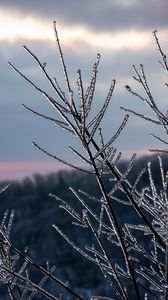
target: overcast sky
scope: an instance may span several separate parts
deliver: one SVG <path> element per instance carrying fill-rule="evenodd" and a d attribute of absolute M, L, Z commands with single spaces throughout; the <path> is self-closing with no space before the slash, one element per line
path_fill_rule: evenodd
<path fill-rule="evenodd" d="M 21 178 L 32 173 L 55 171 L 63 166 L 36 150 L 31 144 L 33 140 L 50 152 L 70 161 L 76 160 L 68 149 L 68 145 L 76 145 L 74 141 L 61 131 L 46 121 L 39 118 L 24 110 L 21 105 L 23 103 L 40 112 L 55 115 L 55 113 L 43 97 L 14 72 L 7 64 L 8 60 L 30 77 L 41 87 L 52 93 L 37 66 L 23 49 L 22 45 L 27 45 L 42 61 L 47 63 L 47 69 L 53 77 L 57 77 L 63 88 L 64 84 L 55 40 L 52 21 L 56 20 L 60 39 L 65 57 L 67 67 L 72 85 L 76 89 L 77 70 L 81 67 L 85 85 L 89 80 L 92 66 L 96 58 L 96 54 L 100 52 L 102 56 L 98 76 L 97 87 L 95 97 L 95 108 L 101 105 L 106 96 L 111 79 L 115 78 L 117 81 L 116 88 L 106 120 L 103 124 L 105 136 L 110 137 L 121 123 L 126 113 L 120 110 L 120 106 L 128 107 L 146 115 L 150 113 L 138 99 L 132 97 L 123 87 L 127 84 L 136 87 L 132 77 L 132 65 L 144 65 L 154 97 L 164 112 L 167 108 L 167 96 L 164 84 L 167 78 L 157 62 L 160 58 L 151 32 L 157 28 L 159 39 L 166 53 L 168 46 L 168 20 L 167 16 L 168 4 L 167 0 L 88 0 L 83 1 L 77 0 L 48 0 L 30 1 L 18 0 L 12 1 L 0 0 L 0 142 L 0 179 L 13 178 Z M 127 127 L 113 146 L 123 153 L 123 158 L 129 158 L 134 151 L 140 155 L 146 154 L 148 149 L 159 145 L 150 135 L 150 133 L 158 133 L 158 129 L 131 115 Z"/>

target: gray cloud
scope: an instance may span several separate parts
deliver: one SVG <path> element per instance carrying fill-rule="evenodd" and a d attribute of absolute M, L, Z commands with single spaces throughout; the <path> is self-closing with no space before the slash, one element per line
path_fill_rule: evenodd
<path fill-rule="evenodd" d="M 9 60 L 30 76 L 33 80 L 52 93 L 39 70 L 31 59 L 21 47 L 26 41 L 9 43 L 5 42 L 0 42 L 0 97 L 1 101 L 0 106 L 0 120 L 1 160 L 43 160 L 45 156 L 32 148 L 31 143 L 34 140 L 50 151 L 61 156 L 65 159 L 73 160 L 74 158 L 67 149 L 68 145 L 71 144 L 71 139 L 50 124 L 24 111 L 21 107 L 22 102 L 29 105 L 33 108 L 42 112 L 54 115 L 55 113 L 38 93 L 23 80 L 16 75 L 9 67 L 6 62 Z M 159 29 L 167 26 L 167 14 L 168 2 L 163 0 L 157 1 L 148 0 L 148 6 L 146 6 L 145 1 L 132 1 L 132 7 L 122 6 L 119 1 L 79 1 L 75 0 L 69 1 L 22 1 L 15 0 L 13 5 L 10 0 L 0 1 L 0 7 L 10 8 L 10 10 L 17 9 L 18 11 L 43 17 L 50 20 L 56 19 L 64 22 L 69 25 L 76 24 L 84 24 L 98 31 L 110 31 L 114 30 L 142 28 L 150 32 L 156 27 Z M 116 90 L 108 113 L 104 125 L 105 135 L 109 136 L 114 133 L 117 128 L 121 123 L 124 113 L 120 111 L 119 105 L 130 107 L 143 113 L 147 113 L 143 104 L 136 100 L 131 98 L 124 88 L 124 84 L 131 83 L 130 79 L 132 72 L 131 65 L 136 64 L 143 63 L 147 71 L 152 88 L 157 97 L 162 99 L 166 99 L 166 91 L 160 83 L 159 66 L 156 62 L 158 58 L 154 45 L 152 49 L 125 49 L 109 51 L 102 49 L 98 49 L 102 54 L 102 58 L 99 69 L 98 78 L 98 84 L 96 92 L 95 107 L 100 106 L 106 94 L 105 90 L 112 78 L 117 78 L 117 83 Z M 86 84 L 89 79 L 91 68 L 96 57 L 96 49 L 90 48 L 84 44 L 79 44 L 69 48 L 63 49 L 71 80 L 76 86 L 76 72 L 78 68 L 82 68 L 82 73 Z M 124 133 L 116 143 L 118 150 L 129 151 L 132 153 L 132 149 L 145 149 L 150 147 L 149 133 L 153 131 L 151 127 L 146 128 L 146 123 L 131 116 L 128 126 Z M 47 62 L 47 69 L 51 72 L 52 76 L 57 76 L 62 87 L 64 87 L 61 68 L 55 45 L 48 44 L 44 42 L 30 41 L 25 43 L 41 58 L 43 62 Z M 162 106 L 167 104 L 162 100 Z M 139 136 L 143 136 L 140 140 Z"/>
<path fill-rule="evenodd" d="M 167 0 L 153 0 L 129 1 L 103 0 L 105 1 L 89 0 L 81 1 L 77 0 L 65 1 L 53 0 L 47 1 L 43 0 L 37 1 L 27 1 L 17 0 L 12 3 L 10 0 L 0 1 L 1 8 L 7 8 L 12 11 L 14 9 L 24 13 L 42 17 L 52 20 L 56 19 L 58 23 L 62 21 L 70 25 L 75 24 L 88 26 L 95 30 L 102 31 L 113 31 L 135 29 L 145 29 L 151 30 L 164 28 L 168 26 L 167 19 L 168 4 Z M 125 4 L 130 2 L 130 6 Z"/>
<path fill-rule="evenodd" d="M 10 69 L 5 61 L 10 60 L 43 88 L 53 95 L 36 64 L 30 58 L 17 42 L 12 44 L 12 48 L 8 43 L 1 43 L 0 48 L 2 51 L 1 59 L 2 59 L 0 79 L 1 103 L 0 116 L 0 126 L 5 129 L 1 133 L 1 139 L 2 143 L 1 152 L 3 159 L 12 159 L 20 160 L 43 159 L 44 155 L 33 149 L 30 143 L 34 140 L 52 152 L 62 156 L 66 159 L 75 159 L 66 148 L 71 144 L 71 138 L 68 139 L 66 133 L 65 135 L 50 124 L 34 116 L 30 113 L 26 112 L 21 108 L 21 104 L 23 103 L 43 113 L 54 115 L 56 114 L 41 95 L 37 92 L 27 83 Z M 132 73 L 131 66 L 134 63 L 144 63 L 150 78 L 153 73 L 158 74 L 158 65 L 154 60 L 154 56 L 152 53 L 152 49 L 131 51 L 127 49 L 109 52 L 104 51 L 99 69 L 95 101 L 95 107 L 100 106 L 107 93 L 107 89 L 111 79 L 116 77 L 117 81 L 116 90 L 109 111 L 106 116 L 105 133 L 108 137 L 114 132 L 120 124 L 124 115 L 119 108 L 120 105 L 132 108 L 141 112 L 146 113 L 143 104 L 132 98 L 124 89 L 124 85 L 128 83 L 133 82 L 130 78 Z M 96 54 L 95 50 L 88 53 L 86 45 L 82 53 L 78 53 L 76 48 L 72 49 L 65 48 L 64 53 L 66 60 L 67 67 L 69 71 L 71 83 L 72 81 L 76 87 L 76 72 L 79 67 L 82 69 L 85 83 L 89 80 L 92 65 L 95 59 Z M 56 55 L 54 46 L 49 48 L 45 42 L 33 42 L 30 46 L 40 58 L 47 63 L 47 67 L 53 76 L 58 75 L 62 87 L 64 87 L 61 69 L 59 59 Z M 139 139 L 134 143 L 137 133 L 145 127 L 144 121 L 140 125 L 138 119 L 132 123 L 132 127 L 128 126 L 128 132 L 125 139 L 121 137 L 120 142 L 115 145 L 124 151 L 133 148 L 135 143 L 137 148 L 144 147 L 145 143 L 148 139 L 148 134 L 145 135 L 143 142 Z M 158 92 L 163 96 L 162 86 L 156 85 Z M 130 135 L 132 143 L 129 140 Z M 101 88 L 102 84 L 105 88 Z"/>

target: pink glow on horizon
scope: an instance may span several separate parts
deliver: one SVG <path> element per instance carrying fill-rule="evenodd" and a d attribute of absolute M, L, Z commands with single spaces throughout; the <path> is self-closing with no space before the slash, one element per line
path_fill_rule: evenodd
<path fill-rule="evenodd" d="M 0 163 L 0 181 L 7 180 L 20 180 L 27 176 L 33 176 L 31 175 L 35 173 L 46 174 L 52 172 L 57 172 L 58 170 L 65 169 L 69 169 L 68 167 L 60 163 L 60 164 L 55 162 L 47 161 L 29 161 L 31 162 L 21 161 L 5 161 L 1 162 Z"/>
<path fill-rule="evenodd" d="M 21 180 L 27 176 L 31 177 L 32 175 L 36 173 L 43 174 L 47 174 L 52 172 L 56 172 L 60 170 L 68 170 L 71 168 L 70 167 L 55 161 L 1 161 L 0 164 L 0 181 L 7 180 Z M 131 157 L 133 153 L 137 153 L 137 158 L 143 157 L 143 156 L 147 157 L 148 155 L 149 159 L 154 153 L 153 153 L 149 151 L 145 151 L 144 149 L 140 149 L 137 151 L 133 149 L 132 150 L 132 151 L 125 151 L 122 158 L 124 159 L 124 158 L 129 160 Z"/>
<path fill-rule="evenodd" d="M 137 153 L 136 154 L 137 159 L 139 157 L 149 157 L 155 154 L 151 152 L 152 151 L 141 149 L 136 150 L 138 149 L 133 149 L 130 151 L 131 150 L 124 151 L 124 153 L 126 157 L 124 158 L 129 159 L 130 159 L 133 153 Z"/>

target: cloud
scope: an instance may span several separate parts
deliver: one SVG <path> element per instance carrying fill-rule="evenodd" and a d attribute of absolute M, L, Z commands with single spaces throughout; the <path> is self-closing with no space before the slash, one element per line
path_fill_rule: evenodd
<path fill-rule="evenodd" d="M 49 27 L 49 26 L 48 22 L 40 19 L 36 19 L 31 16 L 23 15 L 19 13 L 12 13 L 9 11 L 1 10 L 0 13 L 0 40 L 6 40 L 10 42 L 12 42 L 16 40 L 27 39 L 32 40 L 36 39 L 36 40 L 40 39 L 41 40 L 53 40 L 53 36 Z"/>
<path fill-rule="evenodd" d="M 76 87 L 77 71 L 81 67 L 83 80 L 85 90 L 91 75 L 91 70 L 98 51 L 102 54 L 98 75 L 96 92 L 94 100 L 95 109 L 101 106 L 106 96 L 111 79 L 116 78 L 117 83 L 113 98 L 103 125 L 105 136 L 110 137 L 120 125 L 124 113 L 120 111 L 119 106 L 126 106 L 142 113 L 147 114 L 144 104 L 129 95 L 124 88 L 125 84 L 133 85 L 131 64 L 143 63 L 147 74 L 152 92 L 156 100 L 161 99 L 163 111 L 166 111 L 167 99 L 166 88 L 162 87 L 166 80 L 160 72 L 160 66 L 155 62 L 159 59 L 153 40 L 151 31 L 156 28 L 160 29 L 159 36 L 164 49 L 168 46 L 167 39 L 168 28 L 167 23 L 167 11 L 168 1 L 162 1 L 149 0 L 147 6 L 145 0 L 139 1 L 131 0 L 79 1 L 75 0 L 69 1 L 17 1 L 0 1 L 0 53 L 1 57 L 0 64 L 0 129 L 1 150 L 0 159 L 5 162 L 10 161 L 19 161 L 17 174 L 24 173 L 20 162 L 42 161 L 46 156 L 30 146 L 33 140 L 52 153 L 72 162 L 76 160 L 67 147 L 72 144 L 78 149 L 78 144 L 52 124 L 38 118 L 22 109 L 21 104 L 23 103 L 38 111 L 55 117 L 55 113 L 42 96 L 27 83 L 12 71 L 7 64 L 8 59 L 25 74 L 54 97 L 55 96 L 37 65 L 21 46 L 25 44 L 38 56 L 42 63 L 47 62 L 46 68 L 52 77 L 56 76 L 62 89 L 66 90 L 65 82 L 56 45 L 55 44 L 52 23 L 53 18 L 57 20 L 58 30 L 71 83 L 74 90 L 75 99 L 79 100 Z M 148 126 L 148 134 L 145 122 L 131 116 L 127 127 L 123 134 L 114 146 L 128 157 L 133 151 L 141 152 L 150 147 L 149 133 L 152 128 Z M 15 174 L 14 168 L 18 166 L 14 163 L 13 168 L 8 173 Z M 35 169 L 41 171 L 40 166 L 35 163 Z M 8 171 L 1 171 L 2 176 Z M 23 163 L 23 168 L 28 166 Z M 30 163 L 33 172 L 33 167 Z M 139 137 L 145 135 L 140 139 Z"/>
<path fill-rule="evenodd" d="M 68 1 L 64 0 L 61 1 L 57 0 L 48 0 L 50 1 L 41 0 L 37 2 L 17 0 L 13 2 L 7 0 L 0 4 L 1 8 L 7 9 L 11 11 L 18 11 L 23 14 L 26 14 L 30 16 L 41 17 L 45 20 L 57 20 L 61 24 L 80 26 L 87 26 L 93 30 L 105 32 L 123 31 L 133 28 L 137 30 L 152 30 L 156 29 L 167 28 L 167 18 L 168 4 L 167 0 L 143 0 L 139 1 L 135 0 L 106 0 L 102 1 L 92 0 L 93 1 L 87 0 L 83 1 L 75 0 Z"/>
<path fill-rule="evenodd" d="M 103 47 L 105 49 L 110 50 L 124 48 L 133 49 L 142 48 L 146 47 L 150 45 L 150 41 L 148 33 L 142 31 L 140 32 L 133 29 L 128 32 L 124 30 L 121 32 L 99 32 L 87 27 L 86 25 L 74 25 L 69 27 L 63 24 L 61 27 L 61 41 L 64 47 L 77 46 L 81 44 L 85 44 L 90 47 L 93 47 L 98 49 Z M 41 18 L 36 18 L 33 16 L 27 15 L 23 15 L 20 13 L 12 13 L 8 11 L 3 11 L 3 9 L 0 13 L 0 41 L 7 41 L 12 42 L 20 40 L 39 40 L 54 43 L 55 39 L 54 30 L 53 30 L 50 22 Z"/>
<path fill-rule="evenodd" d="M 48 114 L 54 117 L 56 112 L 51 108 L 46 100 L 27 83 L 10 69 L 5 62 L 1 66 L 0 82 L 1 100 L 0 119 L 1 127 L 6 129 L 0 133 L 2 142 L 1 151 L 5 160 L 14 157 L 20 157 L 24 160 L 33 158 L 38 159 L 39 153 L 31 146 L 31 142 L 34 140 L 44 147 L 49 148 L 50 152 L 66 157 L 68 154 L 68 159 L 74 159 L 67 150 L 68 145 L 71 144 L 71 138 L 69 138 L 50 124 L 40 119 L 25 111 L 21 107 L 22 102 L 40 112 Z M 113 127 L 114 122 L 118 126 L 122 117 L 119 111 L 119 106 L 126 106 L 130 108 L 134 106 L 135 110 L 141 109 L 138 105 L 139 102 L 134 100 L 129 101 L 131 96 L 127 94 L 124 88 L 124 84 L 130 84 L 134 86 L 133 82 L 130 78 L 132 74 L 131 64 L 143 63 L 152 87 L 152 92 L 157 92 L 158 97 L 162 96 L 162 107 L 166 100 L 166 92 L 160 83 L 162 78 L 159 72 L 160 66 L 154 60 L 159 58 L 154 56 L 154 45 L 153 48 L 143 49 L 115 49 L 111 52 L 102 48 L 102 59 L 99 68 L 96 92 L 94 100 L 95 108 L 100 107 L 107 94 L 108 89 L 111 79 L 116 78 L 117 82 L 116 87 L 112 101 L 112 105 L 107 115 L 109 127 Z M 36 63 L 27 55 L 17 42 L 10 44 L 1 42 L 1 49 L 4 48 L 3 55 L 1 56 L 2 60 L 8 59 L 43 88 L 47 90 L 51 95 L 55 97 L 48 85 Z M 88 47 L 86 45 L 82 47 L 82 51 L 78 51 L 78 47 L 68 48 L 63 49 L 67 67 L 73 88 L 77 90 L 76 86 L 77 72 L 78 68 L 82 68 L 82 75 L 84 79 L 84 86 L 86 89 L 91 73 L 91 69 L 96 57 L 96 49 L 88 51 Z M 47 42 L 34 41 L 30 43 L 30 47 L 43 62 L 47 62 L 47 69 L 52 76 L 56 76 L 60 83 L 61 88 L 65 89 L 64 79 L 61 68 L 58 53 L 55 52 L 56 48 L 54 44 L 48 46 Z M 135 136 L 138 125 L 133 125 L 132 135 Z M 127 142 L 127 146 L 131 149 L 132 145 Z M 76 100 L 78 98 L 77 91 L 75 93 Z M 122 147 L 126 147 L 126 143 L 122 143 Z M 105 131 L 108 132 L 108 127 L 105 127 Z M 141 141 L 136 145 L 140 147 Z M 148 36 L 152 39 L 150 32 Z M 40 154 L 42 159 L 45 156 Z M 4 54 L 6 50 L 8 54 Z M 59 139 L 59 143 L 55 142 Z M 111 113 L 113 117 L 111 120 Z"/>

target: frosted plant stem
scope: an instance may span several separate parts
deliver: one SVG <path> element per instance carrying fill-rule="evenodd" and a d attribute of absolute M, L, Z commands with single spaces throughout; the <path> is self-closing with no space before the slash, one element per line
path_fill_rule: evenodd
<path fill-rule="evenodd" d="M 130 274 L 132 278 L 133 283 L 135 290 L 137 298 L 137 300 L 140 300 L 140 296 L 138 287 L 136 281 L 133 269 L 130 261 L 128 255 L 122 234 L 116 217 L 114 212 L 110 201 L 105 188 L 101 177 L 98 171 L 93 158 L 90 150 L 88 146 L 87 149 L 87 151 L 90 158 L 91 163 L 92 161 L 92 166 L 95 172 L 98 184 L 100 188 L 104 200 L 107 204 L 105 207 L 106 210 L 109 217 L 109 219 L 112 225 L 115 228 L 117 237 L 119 242 L 125 258 L 126 266 L 128 267 Z"/>
<path fill-rule="evenodd" d="M 165 293 L 165 300 L 168 300 L 168 204 L 167 202 L 166 209 L 166 217 L 167 221 L 165 231 L 166 229 L 166 238 L 165 236 L 166 242 L 166 248 L 165 263 L 165 269 L 166 267 L 165 274 L 165 279 L 166 283 L 165 290 L 164 295 Z"/>
<path fill-rule="evenodd" d="M 33 54 L 30 50 L 30 49 L 25 46 L 22 47 L 28 52 L 28 53 L 38 64 L 40 68 L 44 74 L 51 86 L 56 93 L 63 102 L 65 102 L 65 98 L 63 97 L 61 92 L 56 88 L 51 78 L 46 71 L 44 66 L 39 60 L 35 54 Z"/>
<path fill-rule="evenodd" d="M 157 36 L 157 30 L 154 30 L 153 33 L 155 39 L 159 52 L 161 56 L 162 62 L 163 60 L 163 64 L 165 71 L 167 71 L 168 73 L 168 67 L 167 60 L 166 56 L 162 50 L 159 40 Z"/>
<path fill-rule="evenodd" d="M 50 278 L 58 284 L 64 288 L 78 299 L 80 300 L 84 300 L 81 296 L 76 293 L 68 286 L 59 279 L 53 275 L 48 272 L 47 270 L 40 266 L 35 263 L 31 258 L 26 255 L 25 255 L 16 248 L 11 245 L 10 242 L 4 242 L 0 237 L 0 242 L 5 245 L 9 246 L 11 250 L 12 250 L 16 253 L 26 261 L 30 263 L 33 266 L 44 274 L 48 276 L 48 278 Z"/>
<path fill-rule="evenodd" d="M 72 147 L 68 148 L 83 161 L 91 166 L 92 170 L 85 170 L 67 162 L 50 153 L 35 143 L 36 148 L 51 157 L 67 165 L 82 171 L 95 175 L 101 194 L 101 199 L 97 201 L 98 209 L 101 204 L 101 209 L 100 214 L 91 210 L 80 197 L 77 193 L 73 192 L 84 206 L 87 211 L 85 216 L 85 211 L 82 211 L 82 216 L 79 215 L 62 201 L 62 208 L 66 209 L 68 213 L 86 228 L 90 228 L 95 237 L 101 252 L 93 247 L 90 251 L 92 256 L 74 243 L 54 224 L 55 229 L 78 251 L 88 259 L 98 265 L 118 296 L 125 300 L 130 299 L 120 277 L 124 276 L 131 282 L 136 300 L 141 300 L 140 288 L 148 292 L 141 297 L 147 300 L 150 293 L 157 297 L 153 292 L 159 293 L 157 299 L 168 300 L 168 210 L 167 191 L 168 175 L 165 176 L 160 162 L 161 177 L 162 179 L 163 190 L 159 193 L 152 177 L 150 166 L 148 167 L 149 183 L 149 187 L 143 187 L 141 192 L 138 191 L 139 176 L 133 186 L 127 178 L 131 168 L 133 159 L 125 172 L 122 174 L 116 166 L 122 154 L 119 153 L 115 159 L 113 159 L 117 150 L 110 146 L 118 137 L 125 126 L 127 122 L 129 115 L 127 114 L 119 128 L 109 141 L 105 142 L 100 127 L 101 123 L 111 99 L 115 85 L 115 80 L 112 81 L 106 98 L 102 107 L 97 114 L 90 118 L 90 114 L 93 101 L 97 77 L 97 70 L 100 59 L 99 53 L 97 59 L 93 67 L 91 78 L 85 93 L 80 69 L 78 72 L 78 79 L 77 83 L 80 105 L 78 107 L 74 99 L 69 77 L 57 31 L 56 22 L 54 22 L 54 31 L 59 54 L 64 76 L 68 96 L 63 92 L 55 79 L 55 84 L 46 69 L 46 64 L 42 64 L 36 55 L 34 55 L 25 45 L 24 47 L 27 52 L 36 62 L 42 71 L 50 86 L 58 97 L 57 101 L 51 97 L 48 93 L 40 88 L 30 79 L 9 63 L 12 68 L 45 97 L 63 119 L 63 122 L 45 115 L 39 113 L 25 106 L 31 112 L 47 120 L 54 121 L 56 125 L 61 127 L 76 137 L 85 151 L 85 156 Z M 145 120 L 161 126 L 168 136 L 168 114 L 165 114 L 159 109 L 151 92 L 145 72 L 142 63 L 139 70 L 134 65 L 133 67 L 135 74 L 134 78 L 142 87 L 145 96 L 135 92 L 128 86 L 125 87 L 131 94 L 147 104 L 150 109 L 154 114 L 157 120 L 150 118 L 130 109 L 124 109 L 127 113 L 132 113 Z M 141 218 L 142 224 L 125 224 L 125 228 L 121 227 L 110 198 L 110 192 L 107 191 L 104 179 L 104 174 L 110 175 L 111 179 L 117 182 L 111 192 L 121 191 L 127 198 L 127 201 Z M 79 300 L 84 300 L 67 286 L 48 271 L 37 265 L 28 257 L 21 255 L 19 251 L 6 242 L 2 242 L 14 251 L 46 276 L 58 283 Z M 124 268 L 113 263 L 109 256 L 103 240 L 104 236 L 119 247 L 120 255 L 125 262 Z M 168 72 L 168 68 L 166 56 L 162 50 L 155 31 L 153 33 L 162 61 L 160 62 L 165 71 Z M 148 237 L 152 245 L 150 249 L 138 242 L 138 235 L 134 234 L 135 230 L 140 230 L 138 231 Z M 148 268 L 144 266 L 134 253 L 147 258 L 150 264 Z M 153 134 L 153 137 L 167 145 L 167 142 Z M 150 284 L 147 289 L 140 279 L 145 280 Z M 98 129 L 99 131 L 100 141 L 97 143 L 96 136 Z M 6 232 L 9 234 L 12 221 L 12 217 Z M 2 226 L 5 224 L 6 214 L 2 222 Z M 119 202 L 125 205 L 122 197 Z M 99 226 L 94 226 L 96 220 Z M 106 229 L 111 226 L 111 231 Z M 20 271 L 17 276 L 22 276 Z M 26 285 L 24 293 L 28 289 Z M 14 297 L 10 291 L 12 300 Z M 163 149 L 162 152 L 168 152 Z M 87 220 L 88 225 L 84 222 Z M 89 217 L 91 213 L 91 221 Z"/>
<path fill-rule="evenodd" d="M 6 268 L 3 266 L 1 266 L 1 270 L 2 269 L 8 272 L 15 277 L 26 283 L 26 284 L 29 283 L 31 287 L 32 286 L 35 289 L 39 291 L 41 294 L 45 296 L 49 299 L 56 300 L 60 300 L 57 297 L 51 294 L 33 282 L 27 277 L 25 277 L 19 274 L 18 273 Z"/>
<path fill-rule="evenodd" d="M 8 292 L 11 299 L 12 300 L 16 300 L 15 295 L 14 297 L 13 292 L 9 284 L 7 284 Z"/>
<path fill-rule="evenodd" d="M 141 217 L 146 224 L 157 238 L 164 249 L 166 249 L 166 246 L 164 242 L 154 228 L 150 223 L 143 213 L 134 199 L 133 196 L 127 188 L 124 183 L 125 182 L 121 182 L 121 185 L 128 198 L 132 204 L 135 208 L 135 209 Z M 111 165 L 109 162 L 110 161 L 105 161 L 105 163 L 110 170 L 112 174 L 113 174 L 117 181 L 119 181 L 121 180 L 121 176 L 119 173 L 119 172 L 116 167 Z M 93 145 L 97 151 L 101 151 L 100 150 L 98 146 L 94 140 L 92 139 L 91 141 Z M 103 152 L 102 154 L 101 152 L 101 157 L 104 158 Z M 89 132 L 86 133 L 89 135 Z"/>
<path fill-rule="evenodd" d="M 94 237 L 95 235 L 97 241 L 101 248 L 105 257 L 109 263 L 115 275 L 115 278 L 118 284 L 120 289 L 121 289 L 120 296 L 121 294 L 122 298 L 128 300 L 128 297 L 126 293 L 125 292 L 124 288 L 116 271 L 112 263 L 111 262 L 111 261 L 107 252 L 106 249 L 103 244 L 100 237 L 98 235 L 88 216 L 86 214 L 86 220 L 89 226 L 94 234 Z"/>
<path fill-rule="evenodd" d="M 59 38 L 58 40 L 58 47 L 61 52 L 60 56 L 63 63 L 63 70 L 65 67 L 64 73 L 66 81 L 68 87 L 68 91 L 70 96 L 71 101 L 71 104 L 70 104 L 67 100 L 66 102 L 64 97 L 63 97 L 61 92 L 56 88 L 47 72 L 43 66 L 43 65 L 40 61 L 37 56 L 32 53 L 25 45 L 24 47 L 25 49 L 36 62 L 42 71 L 49 82 L 51 86 L 54 90 L 61 100 L 62 101 L 66 104 L 75 122 L 78 129 L 80 129 L 79 126 L 78 122 L 80 118 L 79 117 L 78 112 L 77 112 L 75 104 L 73 100 L 72 92 L 70 86 L 70 84 L 68 78 L 67 72 L 64 61 L 62 52 L 60 49 Z M 72 104 L 73 102 L 73 106 L 71 105 Z M 37 90 L 37 87 L 36 88 Z M 58 106 L 58 103 L 57 104 Z"/>
<path fill-rule="evenodd" d="M 57 30 L 56 25 L 56 21 L 54 21 L 53 24 L 55 36 L 57 44 L 60 57 L 60 59 L 62 66 L 63 71 L 65 78 L 66 83 L 68 92 L 69 93 L 70 105 L 72 113 L 73 118 L 74 117 L 73 110 L 74 108 L 75 115 L 78 116 L 78 114 L 73 98 L 73 92 L 71 88 L 68 74 L 62 50 L 59 39 Z M 75 118 L 74 119 L 75 121 Z"/>

